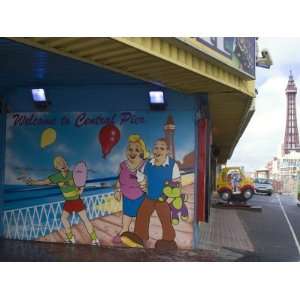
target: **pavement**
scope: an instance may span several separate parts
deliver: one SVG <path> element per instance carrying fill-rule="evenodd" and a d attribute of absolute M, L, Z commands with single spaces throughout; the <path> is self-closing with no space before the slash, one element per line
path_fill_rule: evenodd
<path fill-rule="evenodd" d="M 215 208 L 211 208 L 210 223 L 200 223 L 200 248 L 206 248 L 212 244 L 216 246 L 245 251 L 252 252 L 255 250 L 253 245 L 239 217 L 236 209 L 227 209 L 227 210 Z"/>
<path fill-rule="evenodd" d="M 240 259 L 243 255 L 240 253 L 216 247 L 209 249 L 187 250 L 165 251 L 158 251 L 154 249 L 140 249 L 100 247 L 84 245 L 70 245 L 58 243 L 50 243 L 31 241 L 0 240 L 0 261 L 4 262 L 92 262 L 214 262 L 235 261 Z"/>
<path fill-rule="evenodd" d="M 68 245 L 60 243 L 29 241 L 5 240 L 0 240 L 0 261 L 100 261 L 125 261 L 131 262 L 150 261 L 164 261 L 168 262 L 172 261 L 181 262 L 203 262 L 211 261 L 215 262 L 236 261 L 241 261 L 248 257 L 253 257 L 254 247 L 250 240 L 238 215 L 236 210 L 228 210 L 212 208 L 211 210 L 210 223 L 200 223 L 200 234 L 201 238 L 197 249 L 192 250 L 158 251 L 154 249 L 138 249 L 120 248 L 105 246 L 99 247 L 84 245 Z M 218 200 L 214 198 L 212 202 L 214 203 Z"/>
<path fill-rule="evenodd" d="M 197 249 L 192 250 L 158 251 L 154 249 L 138 249 L 120 248 L 105 246 L 99 247 L 84 245 L 68 245 L 60 243 L 55 243 L 31 241 L 0 240 L 0 261 L 100 261 L 106 261 L 110 262 L 115 261 L 132 262 L 151 261 L 168 262 L 172 261 L 181 262 L 217 262 L 240 261 L 247 257 L 252 256 L 254 248 L 237 214 L 236 210 L 228 210 L 212 208 L 211 210 L 210 223 L 201 223 L 200 228 L 200 233 L 201 239 Z"/>
<path fill-rule="evenodd" d="M 219 200 L 218 196 L 215 192 L 212 196 L 209 223 L 200 223 L 200 234 L 199 249 L 214 249 L 218 248 L 222 251 L 228 250 L 240 254 L 239 260 L 250 255 L 253 255 L 255 248 L 238 214 L 238 209 L 232 208 L 228 208 L 224 209 L 222 206 L 218 206 Z M 256 215 L 257 211 L 251 212 L 250 214 Z"/>

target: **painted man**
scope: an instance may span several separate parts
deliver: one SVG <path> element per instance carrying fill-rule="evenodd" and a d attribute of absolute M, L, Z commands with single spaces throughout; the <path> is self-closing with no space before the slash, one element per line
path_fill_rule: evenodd
<path fill-rule="evenodd" d="M 75 243 L 75 240 L 69 220 L 70 215 L 74 212 L 78 214 L 90 236 L 92 245 L 101 245 L 97 237 L 93 226 L 88 218 L 85 206 L 80 196 L 84 188 L 78 188 L 75 184 L 73 178 L 73 172 L 69 168 L 64 158 L 60 156 L 56 156 L 53 161 L 55 169 L 58 171 L 51 175 L 46 179 L 41 180 L 37 180 L 29 178 L 25 181 L 29 185 L 58 185 L 63 196 L 65 201 L 61 218 L 62 223 L 65 229 L 66 236 L 65 243 Z"/>
<path fill-rule="evenodd" d="M 168 145 L 165 139 L 161 138 L 156 141 L 153 150 L 153 158 L 147 161 L 142 169 L 143 175 L 142 179 L 138 179 L 141 185 L 146 190 L 146 197 L 140 208 L 136 219 L 134 232 L 126 232 L 122 234 L 121 239 L 124 244 L 130 247 L 144 247 L 149 238 L 149 231 L 150 219 L 154 211 L 156 211 L 162 227 L 162 239 L 157 241 L 155 245 L 155 249 L 176 249 L 177 247 L 175 240 L 175 231 L 172 225 L 170 209 L 168 203 L 165 201 L 161 201 L 164 186 L 166 181 L 181 181 L 180 173 L 177 163 L 173 159 L 169 157 L 169 152 Z"/>

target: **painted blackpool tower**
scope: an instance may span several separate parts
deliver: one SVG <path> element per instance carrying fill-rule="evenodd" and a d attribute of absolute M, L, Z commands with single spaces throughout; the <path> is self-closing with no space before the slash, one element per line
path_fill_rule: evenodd
<path fill-rule="evenodd" d="M 289 79 L 286 90 L 287 103 L 287 107 L 286 124 L 284 140 L 283 149 L 283 153 L 286 154 L 290 153 L 290 151 L 293 151 L 300 152 L 299 137 L 298 129 L 297 124 L 296 101 L 297 88 L 294 81 L 293 76 L 291 70 L 290 72 Z"/>
<path fill-rule="evenodd" d="M 173 119 L 172 115 L 169 115 L 167 119 L 165 126 L 164 124 L 165 138 L 166 140 L 169 148 L 170 156 L 171 158 L 175 159 L 175 149 L 174 136 L 176 127 Z"/>

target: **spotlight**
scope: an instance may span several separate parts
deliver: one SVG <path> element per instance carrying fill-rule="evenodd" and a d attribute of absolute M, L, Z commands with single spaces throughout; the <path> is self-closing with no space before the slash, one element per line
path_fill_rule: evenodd
<path fill-rule="evenodd" d="M 166 107 L 166 103 L 164 99 L 164 95 L 162 91 L 150 91 L 149 94 L 149 100 L 150 108 L 153 110 L 164 110 Z"/>
<path fill-rule="evenodd" d="M 32 89 L 32 93 L 33 101 L 38 102 L 43 102 L 47 101 L 44 89 L 40 88 L 38 89 Z"/>
<path fill-rule="evenodd" d="M 46 97 L 45 90 L 41 88 L 37 88 L 39 89 L 33 89 L 31 90 L 32 94 L 33 101 L 36 106 L 39 110 L 43 110 L 47 109 L 47 108 L 50 103 L 47 99 Z"/>

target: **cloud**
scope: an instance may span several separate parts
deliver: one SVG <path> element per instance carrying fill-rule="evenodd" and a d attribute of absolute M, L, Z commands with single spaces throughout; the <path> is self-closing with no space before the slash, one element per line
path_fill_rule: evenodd
<path fill-rule="evenodd" d="M 73 152 L 71 148 L 65 144 L 55 144 L 54 147 L 51 148 L 51 152 L 56 154 L 60 153 L 58 154 L 65 155 L 69 155 Z"/>
<path fill-rule="evenodd" d="M 287 77 L 289 70 L 294 70 L 296 75 L 298 69 L 300 71 L 300 54 L 298 50 L 300 47 L 300 38 L 259 38 L 258 43 L 259 47 L 259 51 L 264 49 L 268 49 L 273 61 L 273 64 L 270 69 L 256 68 L 256 83 L 258 87 L 271 77 L 283 76 Z"/>
<path fill-rule="evenodd" d="M 28 177 L 37 178 L 44 177 L 46 172 L 46 174 L 47 174 L 52 171 L 47 169 L 41 168 L 36 168 L 28 167 L 27 162 L 27 161 L 22 160 L 12 148 L 8 147 L 7 146 L 5 153 L 5 184 L 23 184 L 23 182 L 17 178 L 24 177 Z"/>
<path fill-rule="evenodd" d="M 121 151 L 119 151 L 113 154 L 109 154 L 105 160 L 101 158 L 98 163 L 94 164 L 91 168 L 92 169 L 94 174 L 93 177 L 100 177 L 98 176 L 104 177 L 118 174 L 119 168 L 120 163 L 125 159 L 125 148 Z"/>
<path fill-rule="evenodd" d="M 193 151 L 194 151 L 194 147 L 191 147 L 191 145 L 189 145 L 183 148 L 182 146 L 180 149 L 179 149 L 175 151 L 176 160 L 183 162 L 183 159 L 185 156 Z"/>
<path fill-rule="evenodd" d="M 300 46 L 300 38 L 259 38 L 258 42 L 260 51 L 266 48 L 270 51 L 274 64 L 274 66 L 282 67 L 284 65 L 288 65 L 293 66 L 295 63 L 300 62 L 300 54 L 299 50 Z"/>
<path fill-rule="evenodd" d="M 17 178 L 20 176 L 25 176 L 27 175 L 24 170 L 21 169 L 26 167 L 25 166 L 23 162 L 23 161 L 19 159 L 14 151 L 9 148 L 6 148 L 5 157 L 5 183 L 8 184 L 20 184 L 20 182 Z"/>

